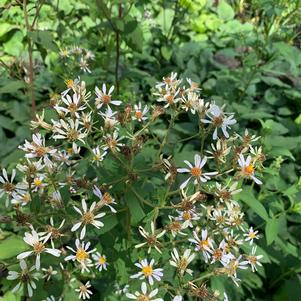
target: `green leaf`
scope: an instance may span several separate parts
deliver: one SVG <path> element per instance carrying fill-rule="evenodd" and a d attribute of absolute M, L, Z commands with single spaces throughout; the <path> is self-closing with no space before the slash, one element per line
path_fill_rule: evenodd
<path fill-rule="evenodd" d="M 115 227 L 118 223 L 118 220 L 115 214 L 114 215 L 110 215 L 106 216 L 101 220 L 104 224 L 105 225 L 101 228 L 97 230 L 98 235 L 99 234 L 103 234 L 109 231 Z"/>
<path fill-rule="evenodd" d="M 139 221 L 140 221 L 144 218 L 145 214 L 140 204 L 140 202 L 136 195 L 131 191 L 128 191 L 125 196 L 125 201 L 129 209 L 131 216 L 131 224 L 133 225 L 137 225 Z"/>
<path fill-rule="evenodd" d="M 266 221 L 270 220 L 269 219 L 267 212 L 264 206 L 258 201 L 254 195 L 252 190 L 249 188 L 245 187 L 242 191 L 242 192 L 238 194 L 238 199 L 240 199 L 245 203 L 257 214 L 263 219 Z"/>
<path fill-rule="evenodd" d="M 33 197 L 31 202 L 30 203 L 30 210 L 35 213 L 36 213 L 40 212 L 41 206 L 41 201 L 39 196 L 35 194 Z"/>
<path fill-rule="evenodd" d="M 142 52 L 143 45 L 143 41 L 144 37 L 143 36 L 143 32 L 140 26 L 138 26 L 129 34 L 124 35 L 124 39 L 127 45 L 133 50 L 138 52 Z"/>
<path fill-rule="evenodd" d="M 25 87 L 25 86 L 24 82 L 17 80 L 13 81 L 11 81 L 7 84 L 4 86 L 0 88 L 0 94 L 5 93 L 10 93 L 15 92 L 20 89 Z"/>
<path fill-rule="evenodd" d="M 220 18 L 226 21 L 229 20 L 233 19 L 235 14 L 233 9 L 232 9 L 231 5 L 229 5 L 225 0 L 220 2 L 217 9 L 217 13 Z"/>
<path fill-rule="evenodd" d="M 43 48 L 51 50 L 55 52 L 59 52 L 57 51 L 59 50 L 57 44 L 52 40 L 54 40 L 52 36 L 50 31 L 36 30 L 37 31 L 28 32 L 29 37 L 36 43 L 41 45 Z"/>
<path fill-rule="evenodd" d="M 275 218 L 271 219 L 269 219 L 266 224 L 265 229 L 265 233 L 266 237 L 267 245 L 269 245 L 276 239 L 278 232 L 279 224 L 279 220 Z"/>
<path fill-rule="evenodd" d="M 28 250 L 28 246 L 23 240 L 21 237 L 7 232 L 4 232 L 0 234 L 0 260 L 5 260 L 14 257 L 23 252 L 27 250 Z"/>

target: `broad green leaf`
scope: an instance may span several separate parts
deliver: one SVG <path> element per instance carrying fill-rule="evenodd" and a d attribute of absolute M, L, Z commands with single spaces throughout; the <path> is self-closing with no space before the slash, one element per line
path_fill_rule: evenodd
<path fill-rule="evenodd" d="M 10 93 L 15 92 L 20 89 L 25 87 L 25 86 L 24 82 L 17 80 L 13 81 L 11 81 L 7 84 L 4 86 L 0 88 L 0 94 L 3 93 Z"/>
<path fill-rule="evenodd" d="M 109 215 L 102 218 L 101 220 L 104 224 L 104 226 L 97 230 L 98 235 L 99 234 L 103 234 L 109 231 L 115 227 L 118 223 L 118 220 L 115 214 L 111 215 Z"/>
<path fill-rule="evenodd" d="M 128 191 L 125 195 L 125 201 L 129 209 L 131 216 L 131 224 L 133 225 L 137 225 L 139 221 L 140 221 L 144 218 L 145 214 L 141 206 L 140 202 L 141 202 L 138 198 L 132 191 Z"/>
<path fill-rule="evenodd" d="M 269 245 L 276 239 L 278 232 L 279 224 L 279 220 L 275 218 L 271 218 L 273 219 L 268 219 L 268 220 L 265 227 L 265 233 L 266 237 L 267 245 Z"/>
<path fill-rule="evenodd" d="M 263 219 L 266 221 L 270 220 L 269 219 L 267 212 L 264 206 L 258 201 L 254 195 L 252 190 L 249 188 L 245 187 L 242 191 L 242 192 L 239 193 L 237 198 L 241 200 L 245 203 L 257 214 Z"/>
<path fill-rule="evenodd" d="M 27 250 L 28 250 L 29 246 L 23 241 L 22 237 L 15 235 L 10 233 L 4 232 L 7 236 L 3 237 L 1 237 L 5 235 L 1 234 L 0 235 L 0 260 L 5 260 L 10 258 L 15 257 L 19 254 Z"/>
<path fill-rule="evenodd" d="M 226 21 L 229 20 L 233 19 L 233 18 L 235 14 L 233 8 L 224 0 L 222 0 L 218 5 L 217 12 L 218 16 L 222 19 Z"/>

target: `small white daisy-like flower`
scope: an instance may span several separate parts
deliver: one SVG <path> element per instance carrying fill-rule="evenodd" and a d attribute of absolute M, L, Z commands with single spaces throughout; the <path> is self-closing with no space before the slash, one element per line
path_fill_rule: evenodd
<path fill-rule="evenodd" d="M 224 267 L 224 270 L 227 275 L 232 279 L 234 283 L 239 287 L 238 282 L 241 281 L 237 276 L 237 269 L 247 269 L 248 261 L 241 261 L 242 255 L 240 255 L 237 259 L 234 255 L 230 253 L 223 257 L 224 260 L 222 261 L 221 262 Z"/>
<path fill-rule="evenodd" d="M 95 260 L 95 264 L 96 268 L 100 271 L 102 271 L 102 269 L 107 270 L 107 265 L 108 265 L 106 256 L 102 254 L 101 254 L 98 252 L 94 253 L 96 254 L 92 254 L 92 258 Z"/>
<path fill-rule="evenodd" d="M 17 292 L 21 287 L 22 291 L 24 286 L 27 288 L 28 296 L 31 297 L 33 296 L 33 290 L 36 289 L 36 285 L 34 281 L 34 280 L 38 281 L 38 274 L 33 272 L 35 269 L 35 265 L 30 268 L 29 268 L 24 260 L 20 260 L 19 264 L 20 264 L 21 271 L 19 272 L 13 271 L 9 271 L 8 274 L 7 279 L 10 280 L 19 280 L 18 284 L 13 288 L 11 292 L 13 293 Z"/>
<path fill-rule="evenodd" d="M 195 237 L 188 240 L 196 245 L 195 248 L 195 251 L 202 251 L 205 261 L 206 262 L 210 259 L 210 255 L 212 251 L 213 247 L 213 240 L 208 236 L 208 232 L 207 229 L 203 229 L 201 232 L 201 237 L 200 239 L 196 231 L 193 231 L 193 235 Z"/>
<path fill-rule="evenodd" d="M 158 238 L 162 237 L 166 232 L 166 230 L 161 231 L 156 234 L 154 222 L 151 222 L 151 232 L 147 232 L 143 227 L 139 226 L 139 231 L 142 236 L 146 239 L 146 242 L 144 242 L 135 246 L 135 248 L 139 248 L 144 246 L 147 245 L 148 247 L 148 253 L 150 253 L 150 252 L 153 247 L 160 253 L 161 253 L 161 251 L 159 247 L 161 246 L 160 241 L 159 243 Z"/>
<path fill-rule="evenodd" d="M 183 221 L 183 229 L 187 228 L 188 227 L 192 228 L 193 226 L 192 222 L 200 219 L 200 216 L 195 212 L 195 208 L 192 208 L 192 209 L 181 211 L 177 210 L 177 211 L 179 214 L 179 216 L 175 219 L 182 221 Z"/>
<path fill-rule="evenodd" d="M 118 132 L 116 129 L 113 133 L 114 134 L 108 134 L 104 137 L 105 145 L 101 148 L 106 151 L 106 150 L 110 150 L 113 152 L 119 152 L 120 150 L 120 146 L 121 148 L 124 144 L 120 142 L 125 137 L 119 137 Z"/>
<path fill-rule="evenodd" d="M 93 191 L 94 195 L 95 195 L 99 198 L 99 202 L 97 204 L 98 209 L 100 207 L 105 206 L 109 207 L 112 213 L 116 213 L 117 212 L 115 208 L 113 208 L 111 204 L 117 204 L 115 200 L 108 192 L 102 193 L 100 189 L 96 186 L 94 186 Z"/>
<path fill-rule="evenodd" d="M 193 115 L 194 114 L 197 112 L 201 112 L 200 113 L 204 111 L 208 108 L 209 104 L 210 103 L 205 103 L 204 99 L 200 98 L 198 94 L 194 92 L 188 92 L 187 94 L 182 96 L 182 99 L 181 99 L 183 103 L 182 108 L 187 112 L 189 109 Z"/>
<path fill-rule="evenodd" d="M 59 54 L 61 58 L 65 58 L 69 57 L 70 53 L 70 51 L 66 48 L 62 48 L 61 50 L 60 48 Z"/>
<path fill-rule="evenodd" d="M 52 120 L 53 124 L 53 139 L 57 140 L 58 139 L 62 139 L 66 140 L 70 142 L 80 141 L 83 143 L 85 143 L 84 139 L 86 138 L 87 134 L 85 131 L 83 133 L 83 128 L 79 128 L 79 119 L 75 119 L 75 120 L 69 118 L 65 120 L 61 119 L 57 121 Z"/>
<path fill-rule="evenodd" d="M 174 248 L 172 254 L 171 252 L 172 260 L 169 261 L 170 265 L 171 265 L 177 268 L 180 275 L 184 275 L 185 271 L 186 272 L 190 275 L 192 275 L 193 271 L 187 267 L 192 262 L 195 257 L 195 254 L 191 254 L 191 250 L 190 249 L 186 249 L 184 252 L 184 253 L 181 257 L 179 254 L 176 248 Z"/>
<path fill-rule="evenodd" d="M 91 70 L 89 68 L 89 64 L 86 58 L 82 57 L 81 56 L 79 63 L 80 69 L 84 71 L 84 72 L 91 73 Z"/>
<path fill-rule="evenodd" d="M 136 274 L 131 276 L 130 278 L 148 279 L 150 285 L 153 285 L 154 283 L 154 279 L 158 281 L 160 281 L 163 276 L 163 269 L 161 268 L 157 268 L 155 269 L 153 268 L 154 262 L 153 258 L 148 264 L 148 260 L 147 259 L 143 259 L 145 260 L 141 260 L 139 263 L 135 263 L 136 266 L 142 270 Z"/>
<path fill-rule="evenodd" d="M 96 202 L 93 202 L 89 210 L 88 210 L 86 201 L 82 198 L 82 212 L 78 207 L 74 206 L 73 205 L 74 210 L 80 214 L 81 216 L 81 220 L 72 226 L 71 231 L 73 232 L 77 230 L 82 226 L 82 229 L 80 233 L 80 239 L 84 239 L 86 232 L 86 227 L 89 223 L 90 224 L 94 226 L 99 229 L 99 228 L 104 226 L 104 225 L 101 221 L 97 220 L 106 215 L 105 214 L 104 212 L 103 212 L 96 215 L 94 213 Z"/>
<path fill-rule="evenodd" d="M 215 128 L 213 134 L 213 138 L 215 141 L 218 137 L 218 129 L 221 128 L 223 135 L 227 138 L 229 138 L 229 134 L 227 130 L 231 127 L 230 126 L 236 123 L 236 121 L 234 118 L 234 114 L 232 113 L 224 113 L 223 110 L 223 106 L 221 109 L 218 105 L 212 104 L 209 109 L 210 110 L 207 110 L 206 114 L 209 119 L 201 119 L 202 122 L 211 124 Z"/>
<path fill-rule="evenodd" d="M 194 157 L 194 165 L 192 165 L 189 161 L 185 160 L 184 163 L 190 168 L 179 168 L 178 167 L 177 172 L 182 173 L 189 173 L 190 175 L 188 179 L 181 184 L 180 189 L 184 189 L 188 184 L 191 179 L 195 185 L 201 182 L 207 182 L 211 178 L 209 177 L 218 174 L 218 172 L 203 172 L 202 167 L 206 164 L 207 160 L 207 157 L 203 157 L 203 160 L 200 155 L 196 154 Z"/>
<path fill-rule="evenodd" d="M 177 295 L 173 298 L 173 300 L 171 301 L 182 301 L 183 298 L 181 297 L 183 296 Z"/>
<path fill-rule="evenodd" d="M 62 220 L 58 227 L 55 226 L 54 222 L 53 217 L 50 217 L 50 225 L 47 225 L 47 228 L 45 232 L 41 232 L 40 235 L 44 236 L 44 238 L 47 242 L 49 238 L 50 239 L 52 247 L 54 248 L 54 240 L 59 238 L 65 235 L 61 233 L 60 229 L 64 226 L 65 222 L 65 219 Z"/>
<path fill-rule="evenodd" d="M 92 149 L 93 155 L 92 161 L 97 163 L 96 164 L 98 167 L 101 161 L 102 162 L 107 153 L 107 151 L 101 152 L 100 148 L 99 147 L 98 145 L 97 147 L 96 147 Z"/>
<path fill-rule="evenodd" d="M 47 182 L 46 184 L 43 180 L 47 177 L 44 175 L 40 175 L 40 176 L 33 179 L 32 186 L 32 191 L 37 191 L 41 190 L 45 187 L 47 186 Z"/>
<path fill-rule="evenodd" d="M 7 207 L 9 203 L 9 197 L 12 196 L 13 193 L 18 193 L 17 187 L 13 182 L 16 174 L 16 170 L 14 169 L 13 168 L 11 176 L 9 179 L 6 169 L 2 169 L 2 176 L 0 176 L 0 184 L 1 182 L 0 191 L 0 197 L 1 197 L 5 194 L 7 194 L 6 205 Z"/>
<path fill-rule="evenodd" d="M 113 112 L 111 108 L 109 107 L 108 106 L 104 114 L 104 112 L 97 113 L 104 119 L 104 128 L 107 129 L 112 129 L 120 122 L 116 119 L 117 111 Z"/>
<path fill-rule="evenodd" d="M 134 294 L 128 293 L 126 293 L 127 298 L 140 301 L 163 301 L 163 299 L 161 298 L 154 298 L 157 294 L 158 293 L 158 289 L 155 289 L 148 293 L 147 290 L 147 284 L 144 282 L 142 282 L 141 287 L 141 292 L 136 291 Z"/>
<path fill-rule="evenodd" d="M 23 252 L 17 256 L 17 260 L 21 260 L 29 256 L 34 255 L 36 256 L 36 263 L 35 261 L 36 270 L 40 270 L 40 259 L 41 253 L 48 253 L 54 256 L 59 257 L 61 252 L 60 250 L 53 248 L 46 248 L 45 245 L 46 242 L 45 237 L 40 237 L 38 233 L 32 228 L 31 229 L 31 233 L 26 232 L 23 240 L 32 247 L 32 250 Z"/>
<path fill-rule="evenodd" d="M 101 90 L 97 87 L 95 87 L 95 91 L 96 95 L 95 104 L 97 109 L 101 109 L 105 104 L 105 106 L 114 105 L 118 106 L 121 105 L 122 101 L 116 100 L 112 100 L 112 94 L 114 90 L 114 86 L 110 87 L 111 88 L 107 91 L 106 83 L 102 85 L 102 90 Z"/>
<path fill-rule="evenodd" d="M 166 93 L 162 95 L 163 94 L 156 94 L 154 95 L 159 95 L 159 98 L 157 100 L 158 102 L 162 102 L 167 103 L 164 106 L 164 108 L 168 108 L 168 107 L 173 105 L 179 102 L 182 99 L 179 96 L 179 90 L 175 91 L 166 91 Z"/>
<path fill-rule="evenodd" d="M 58 272 L 56 270 L 55 271 L 51 265 L 47 268 L 48 269 L 44 268 L 40 269 L 44 272 L 44 274 L 42 278 L 46 279 L 46 281 L 49 281 L 50 280 L 52 276 L 56 275 Z"/>
<path fill-rule="evenodd" d="M 163 77 L 163 81 L 157 84 L 156 83 L 156 88 L 161 88 L 163 87 L 164 89 L 173 88 L 177 87 L 181 82 L 181 80 L 177 79 L 177 73 L 175 72 L 171 72 L 171 75 L 167 77 Z"/>
<path fill-rule="evenodd" d="M 216 182 L 216 188 L 215 195 L 218 197 L 219 201 L 223 202 L 223 201 L 227 202 L 233 199 L 232 198 L 232 197 L 242 191 L 242 189 L 237 189 L 238 183 L 239 182 L 235 182 L 230 185 L 231 183 L 226 184 L 228 185 L 222 186 L 220 183 Z"/>
<path fill-rule="evenodd" d="M 253 227 L 250 227 L 248 231 L 248 233 L 244 233 L 243 235 L 245 238 L 246 236 L 245 241 L 249 241 L 250 245 L 252 245 L 254 240 L 255 239 L 259 239 L 258 230 L 254 231 Z"/>
<path fill-rule="evenodd" d="M 140 122 L 147 120 L 147 117 L 144 115 L 146 115 L 148 111 L 148 107 L 146 104 L 143 109 L 142 106 L 141 102 L 139 102 L 137 106 L 135 103 L 134 108 L 134 113 L 133 118 L 134 120 L 138 120 Z"/>
<path fill-rule="evenodd" d="M 81 105 L 81 103 L 80 98 L 81 100 L 80 94 L 74 93 L 72 97 L 69 95 L 62 96 L 62 102 L 67 106 L 65 107 L 57 105 L 53 107 L 59 114 L 63 114 L 65 115 L 69 114 L 72 116 L 76 116 L 74 117 L 79 118 L 79 112 L 85 109 L 86 107 L 85 105 Z"/>
<path fill-rule="evenodd" d="M 24 145 L 19 146 L 20 149 L 26 152 L 25 157 L 28 158 L 39 158 L 43 157 L 44 158 L 55 153 L 56 151 L 57 150 L 45 146 L 45 137 L 42 137 L 41 133 L 37 133 L 32 135 L 32 142 L 27 141 L 26 139 Z"/>
<path fill-rule="evenodd" d="M 21 204 L 19 205 L 24 206 L 26 205 L 31 201 L 31 197 L 29 192 L 18 191 L 14 191 L 12 194 L 11 204 Z"/>
<path fill-rule="evenodd" d="M 76 292 L 79 292 L 79 298 L 84 300 L 89 299 L 90 299 L 90 295 L 92 295 L 93 294 L 91 290 L 90 289 L 91 286 L 90 281 L 89 281 L 84 284 L 81 283 L 78 289 L 75 289 Z"/>
<path fill-rule="evenodd" d="M 239 156 L 238 163 L 241 169 L 240 173 L 241 173 L 243 177 L 249 178 L 251 179 L 257 184 L 261 185 L 263 183 L 259 179 L 255 177 L 255 168 L 253 164 L 252 163 L 252 159 L 250 155 L 245 159 L 243 155 L 241 153 Z"/>
<path fill-rule="evenodd" d="M 254 246 L 252 249 L 251 254 L 246 256 L 246 258 L 248 262 L 251 266 L 251 268 L 253 272 L 257 271 L 257 266 L 255 265 L 262 266 L 262 264 L 258 261 L 263 258 L 263 255 L 256 255 L 256 252 L 257 246 Z"/>
<path fill-rule="evenodd" d="M 170 221 L 170 223 L 166 226 L 166 230 L 171 232 L 172 236 L 175 237 L 178 235 L 176 234 L 180 234 L 184 236 L 188 234 L 185 233 L 181 231 L 184 229 L 183 223 L 180 222 L 178 218 L 174 217 L 169 215 L 168 217 Z"/>
<path fill-rule="evenodd" d="M 92 260 L 89 258 L 91 253 L 95 252 L 97 250 L 95 249 L 89 250 L 90 244 L 91 246 L 90 242 L 84 243 L 86 242 L 79 242 L 81 241 L 77 238 L 75 242 L 76 250 L 68 246 L 66 247 L 70 250 L 75 254 L 70 255 L 65 258 L 65 261 L 70 261 L 68 260 L 77 261 L 81 266 L 81 270 L 82 272 L 86 271 L 90 272 L 88 267 L 90 267 L 94 264 L 92 264 Z"/>

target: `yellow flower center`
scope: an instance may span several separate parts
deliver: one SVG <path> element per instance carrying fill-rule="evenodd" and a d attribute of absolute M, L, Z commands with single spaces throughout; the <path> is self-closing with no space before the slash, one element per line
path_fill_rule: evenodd
<path fill-rule="evenodd" d="M 137 301 L 149 301 L 150 300 L 148 296 L 142 294 L 138 296 Z"/>
<path fill-rule="evenodd" d="M 113 203 L 112 202 L 113 200 L 111 196 L 108 192 L 105 192 L 103 196 L 102 201 L 107 204 Z"/>
<path fill-rule="evenodd" d="M 42 242 L 38 242 L 33 245 L 33 250 L 36 254 L 40 254 L 45 248 L 44 244 Z"/>
<path fill-rule="evenodd" d="M 150 266 L 144 266 L 142 269 L 143 274 L 147 277 L 152 275 L 153 271 L 152 267 Z"/>
<path fill-rule="evenodd" d="M 34 182 L 35 186 L 40 187 L 42 184 L 42 180 L 40 179 L 35 179 Z"/>
<path fill-rule="evenodd" d="M 183 219 L 186 220 L 190 220 L 191 219 L 191 215 L 189 211 L 184 211 L 182 215 Z"/>
<path fill-rule="evenodd" d="M 78 248 L 80 249 L 77 249 L 76 256 L 77 261 L 81 262 L 84 261 L 89 258 L 89 254 L 82 248 Z"/>
<path fill-rule="evenodd" d="M 204 250 L 206 246 L 207 248 L 209 246 L 209 242 L 208 239 L 206 239 L 201 241 L 200 240 L 199 246 L 201 250 Z"/>
<path fill-rule="evenodd" d="M 253 165 L 247 165 L 249 166 L 245 166 L 243 172 L 248 175 L 249 175 L 253 174 L 255 169 Z"/>
<path fill-rule="evenodd" d="M 104 256 L 100 256 L 98 260 L 99 264 L 105 264 L 106 262 L 106 258 Z"/>
<path fill-rule="evenodd" d="M 74 81 L 71 79 L 67 79 L 65 82 L 65 83 L 67 87 L 68 88 L 72 88 L 74 84 Z"/>
<path fill-rule="evenodd" d="M 172 104 L 174 100 L 174 96 L 172 95 L 168 95 L 165 97 L 167 102 L 170 104 Z"/>
<path fill-rule="evenodd" d="M 86 224 L 89 224 L 93 222 L 94 218 L 94 214 L 91 212 L 87 212 L 83 214 L 82 218 L 82 222 Z"/>
<path fill-rule="evenodd" d="M 192 176 L 197 177 L 201 176 L 202 172 L 201 168 L 197 167 L 195 167 L 191 168 L 191 172 L 190 170 Z"/>
<path fill-rule="evenodd" d="M 251 232 L 247 235 L 252 239 L 256 238 L 256 234 L 253 232 Z"/>

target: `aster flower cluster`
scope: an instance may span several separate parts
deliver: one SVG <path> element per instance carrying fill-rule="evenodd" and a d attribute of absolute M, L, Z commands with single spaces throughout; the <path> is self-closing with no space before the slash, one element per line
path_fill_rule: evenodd
<path fill-rule="evenodd" d="M 67 47 L 60 49 L 59 55 L 62 60 L 69 63 L 70 65 L 70 61 L 73 61 L 73 64 L 81 70 L 86 73 L 91 73 L 90 66 L 89 67 L 90 61 L 92 61 L 95 57 L 95 56 L 92 51 L 86 49 L 78 46 L 74 46 L 70 47 Z"/>
<path fill-rule="evenodd" d="M 30 124 L 36 132 L 19 147 L 24 153 L 24 157 L 11 172 L 4 168 L 0 177 L 0 195 L 5 201 L 8 210 L 14 210 L 16 221 L 28 249 L 15 257 L 21 267 L 18 271 L 10 270 L 7 278 L 15 282 L 15 291 L 26 286 L 28 296 L 32 296 L 36 287 L 35 281 L 59 279 L 75 291 L 80 299 L 89 299 L 95 290 L 94 282 L 104 274 L 115 271 L 117 286 L 116 293 L 138 301 L 162 300 L 167 293 L 176 301 L 180 301 L 185 296 L 207 300 L 228 300 L 227 293 L 210 290 L 206 283 L 210 277 L 226 276 L 238 286 L 241 282 L 240 271 L 247 269 L 256 273 L 263 258 L 255 244 L 260 236 L 257 230 L 247 224 L 239 198 L 239 194 L 246 184 L 261 185 L 260 172 L 263 168 L 264 155 L 261 148 L 254 146 L 260 138 L 245 131 L 243 135 L 233 132 L 236 121 L 233 113 L 226 113 L 225 107 L 205 101 L 201 96 L 201 89 L 189 78 L 185 83 L 173 73 L 155 86 L 154 96 L 160 105 L 143 104 L 141 100 L 134 104 L 127 103 L 114 95 L 114 87 L 103 84 L 92 93 L 80 78 L 66 81 L 66 88 L 52 105 L 52 114 L 45 110 Z M 195 119 L 199 129 L 197 133 L 185 139 L 195 147 L 184 160 L 177 160 L 177 154 L 166 148 L 170 132 L 180 119 L 184 120 L 188 116 Z M 154 143 L 146 141 L 152 138 L 158 145 L 139 167 L 139 156 Z M 118 274 L 121 261 L 130 281 L 124 282 Z M 111 262 L 117 249 L 122 253 L 118 262 Z M 144 195 L 145 184 L 152 187 L 149 197 Z M 169 127 L 162 131 L 163 120 L 170 119 Z M 59 300 L 64 295 L 48 296 L 47 300 Z M 149 183 L 150 173 L 157 173 L 153 183 Z"/>

